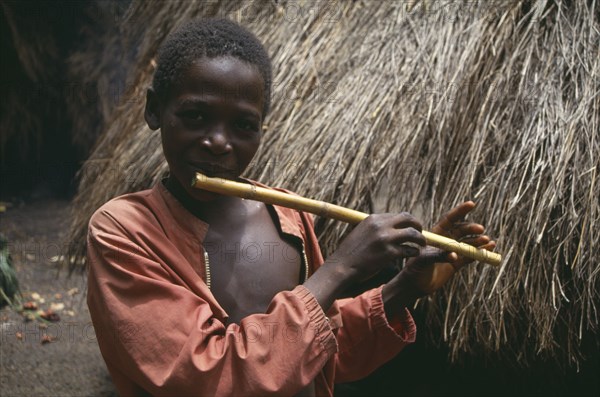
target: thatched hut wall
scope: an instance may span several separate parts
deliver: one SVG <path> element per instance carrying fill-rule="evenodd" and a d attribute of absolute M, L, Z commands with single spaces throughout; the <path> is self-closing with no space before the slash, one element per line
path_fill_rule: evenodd
<path fill-rule="evenodd" d="M 67 0 L 47 1 L 6 1 L 0 2 L 2 38 L 1 82 L 3 90 L 3 98 L 0 104 L 0 172 L 3 182 L 3 196 L 73 194 L 73 176 L 88 156 L 97 138 L 119 102 L 128 95 L 127 74 L 136 43 L 131 43 L 136 37 L 122 35 L 120 31 L 130 4 L 129 0 L 100 1 L 96 0 L 76 1 Z"/>
<path fill-rule="evenodd" d="M 80 14 L 80 25 L 79 38 L 65 60 L 67 69 L 67 78 L 72 87 L 65 98 L 67 115 L 72 122 L 72 142 L 82 159 L 87 159 L 96 141 L 105 127 L 119 103 L 127 100 L 131 90 L 131 83 L 127 80 L 136 52 L 136 47 L 140 39 L 140 35 L 123 35 L 123 27 L 127 22 L 130 0 L 119 0 L 115 1 L 90 1 Z"/>
<path fill-rule="evenodd" d="M 115 195 L 149 187 L 166 173 L 158 132 L 151 132 L 143 123 L 144 92 L 151 82 L 154 53 L 166 34 L 188 18 L 218 14 L 234 18 L 254 31 L 265 43 L 273 57 L 275 74 L 273 109 L 267 121 L 263 146 L 247 174 L 264 182 L 289 188 L 299 193 L 365 211 L 411 211 L 430 223 L 459 201 L 473 197 L 479 204 L 473 217 L 484 222 L 506 258 L 500 269 L 478 264 L 466 269 L 443 291 L 419 303 L 420 313 L 426 313 L 428 344 L 445 343 L 454 359 L 476 352 L 525 365 L 541 355 L 568 365 L 583 362 L 583 344 L 597 340 L 600 297 L 597 246 L 599 141 L 599 11 L 596 2 L 541 1 L 440 3 L 341 1 L 319 6 L 303 2 L 251 3 L 158 2 L 132 4 L 131 20 L 121 33 L 133 37 L 144 31 L 129 79 L 133 88 L 131 100 L 122 102 L 83 169 L 72 232 L 75 256 L 83 256 L 87 221 L 95 209 Z M 325 251 L 330 253 L 348 227 L 321 219 L 316 224 Z"/>
<path fill-rule="evenodd" d="M 51 160 L 45 153 L 45 148 L 56 149 L 58 142 L 69 141 L 62 132 L 67 124 L 60 109 L 53 109 L 52 104 L 58 102 L 61 96 L 60 87 L 52 83 L 54 78 L 62 72 L 59 61 L 62 48 L 56 37 L 58 33 L 49 23 L 39 23 L 49 12 L 49 8 L 29 3 L 21 3 L 5 1 L 0 4 L 1 51 L 2 55 L 0 83 L 2 88 L 2 99 L 0 103 L 0 174 L 3 188 L 3 197 L 10 186 L 15 186 L 14 192 L 40 181 L 40 172 Z"/>

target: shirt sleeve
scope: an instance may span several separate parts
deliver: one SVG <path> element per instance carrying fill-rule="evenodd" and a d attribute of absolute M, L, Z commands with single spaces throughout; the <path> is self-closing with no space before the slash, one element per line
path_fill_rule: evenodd
<path fill-rule="evenodd" d="M 408 309 L 401 312 L 393 319 L 393 328 L 389 323 L 385 313 L 381 294 L 382 286 L 366 292 L 356 298 L 337 300 L 328 312 L 337 339 L 339 352 L 335 356 L 335 383 L 349 382 L 364 378 L 380 366 L 394 357 L 407 345 L 414 342 L 416 334 L 416 326 Z M 304 229 L 313 272 L 324 262 L 314 230 L 314 221 L 310 215 L 305 213 L 300 213 L 300 224 Z"/>
<path fill-rule="evenodd" d="M 380 366 L 394 357 L 407 345 L 414 342 L 416 334 L 416 326 L 408 309 L 404 309 L 394 320 L 394 327 L 391 326 L 386 317 L 381 294 L 382 286 L 368 291 L 355 298 L 338 300 L 329 316 L 336 317 L 336 322 L 340 325 L 336 332 L 339 350 L 335 357 L 335 383 L 351 382 L 364 378 Z"/>
<path fill-rule="evenodd" d="M 322 310 L 312 295 L 302 286 L 276 294 L 266 313 L 248 316 L 238 324 L 224 324 L 216 318 L 208 302 L 185 286 L 173 282 L 173 278 L 161 263 L 127 236 L 121 225 L 112 217 L 97 213 L 90 223 L 88 238 L 89 277 L 88 282 L 88 303 L 101 352 L 112 374 L 130 380 L 152 395 L 220 395 L 293 395 L 313 379 L 337 350 L 336 339 Z"/>

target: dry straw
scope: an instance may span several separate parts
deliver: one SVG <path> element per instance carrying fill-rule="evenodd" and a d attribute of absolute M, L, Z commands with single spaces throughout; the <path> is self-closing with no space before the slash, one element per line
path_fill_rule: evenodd
<path fill-rule="evenodd" d="M 453 359 L 468 353 L 481 353 L 525 364 L 536 355 L 547 355 L 566 365 L 582 361 L 581 339 L 598 335 L 600 295 L 598 243 L 600 144 L 598 140 L 600 105 L 599 11 L 596 2 L 537 1 L 533 2 L 383 2 L 375 1 L 333 2 L 317 7 L 314 2 L 220 3 L 166 2 L 134 3 L 122 34 L 133 35 L 142 28 L 144 33 L 130 78 L 136 88 L 135 101 L 123 102 L 83 169 L 71 235 L 77 249 L 72 259 L 83 256 L 87 221 L 95 209 L 115 195 L 150 187 L 166 173 L 158 133 L 149 131 L 143 121 L 143 97 L 153 71 L 152 57 L 166 34 L 188 18 L 218 14 L 236 19 L 256 33 L 265 43 L 274 59 L 274 102 L 261 149 L 247 175 L 262 182 L 284 187 L 310 197 L 367 212 L 409 210 L 430 224 L 446 210 L 468 198 L 479 203 L 473 218 L 484 223 L 497 241 L 505 259 L 501 269 L 479 264 L 463 270 L 443 291 L 418 304 L 428 315 L 425 330 L 429 343 L 447 342 Z M 332 251 L 348 226 L 320 218 L 316 225 L 325 253 Z"/>
<path fill-rule="evenodd" d="M 122 55 L 128 53 L 126 46 L 131 41 L 118 34 L 119 24 L 115 24 L 115 2 L 26 2 L 0 1 L 2 36 L 2 100 L 0 104 L 0 166 L 7 166 L 5 183 L 10 195 L 20 185 L 26 186 L 59 169 L 75 169 L 77 160 L 87 158 L 102 128 L 111 117 L 118 95 L 123 95 L 125 84 L 123 75 L 128 59 Z"/>
<path fill-rule="evenodd" d="M 36 20 L 30 17 L 30 6 L 18 7 L 14 4 L 3 2 L 0 6 L 2 13 L 0 20 L 2 24 L 2 98 L 0 105 L 0 164 L 4 165 L 7 158 L 26 159 L 31 163 L 39 160 L 43 147 L 51 137 L 43 136 L 43 125 L 56 123 L 63 118 L 62 112 L 53 109 L 45 99 L 49 98 L 56 102 L 60 97 L 60 91 L 50 83 L 59 71 L 59 50 L 57 40 L 53 37 L 51 26 L 36 26 Z"/>

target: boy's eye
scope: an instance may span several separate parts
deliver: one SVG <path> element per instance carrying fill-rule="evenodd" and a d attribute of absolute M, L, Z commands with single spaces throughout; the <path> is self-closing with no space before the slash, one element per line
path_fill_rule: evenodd
<path fill-rule="evenodd" d="M 257 123 L 252 121 L 246 120 L 240 120 L 236 123 L 236 127 L 241 130 L 246 131 L 258 131 L 259 127 Z"/>
<path fill-rule="evenodd" d="M 204 120 L 204 116 L 202 112 L 197 110 L 187 110 L 180 113 L 180 116 L 185 119 L 195 121 L 200 121 Z"/>

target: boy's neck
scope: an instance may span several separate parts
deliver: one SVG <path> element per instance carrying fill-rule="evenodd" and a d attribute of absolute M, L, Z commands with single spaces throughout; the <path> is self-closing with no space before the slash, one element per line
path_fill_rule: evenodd
<path fill-rule="evenodd" d="M 208 201 L 200 201 L 190 196 L 181 184 L 174 177 L 170 177 L 163 181 L 163 184 L 172 195 L 190 212 L 197 217 L 203 220 L 207 220 L 207 215 L 213 213 L 226 210 L 237 203 L 237 198 L 224 196 Z"/>

